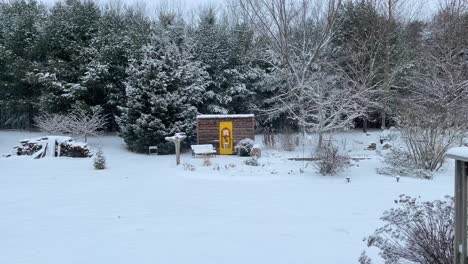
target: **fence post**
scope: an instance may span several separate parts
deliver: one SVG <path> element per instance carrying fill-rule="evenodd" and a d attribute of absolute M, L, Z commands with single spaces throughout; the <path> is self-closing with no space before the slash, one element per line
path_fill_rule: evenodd
<path fill-rule="evenodd" d="M 467 176 L 468 176 L 467 170 L 468 166 L 468 148 L 464 147 L 452 148 L 447 154 L 447 157 L 455 159 L 455 188 L 454 192 L 455 198 L 455 230 L 454 253 L 454 264 L 468 264 L 467 253 L 468 247 L 467 238 L 467 228 L 468 220 L 467 216 L 468 196 Z"/>

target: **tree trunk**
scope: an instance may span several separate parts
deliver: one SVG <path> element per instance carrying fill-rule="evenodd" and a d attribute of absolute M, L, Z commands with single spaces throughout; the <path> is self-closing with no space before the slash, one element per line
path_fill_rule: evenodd
<path fill-rule="evenodd" d="M 319 133 L 318 148 L 319 149 L 321 149 L 323 144 L 323 131 L 319 131 L 318 133 Z"/>
<path fill-rule="evenodd" d="M 176 141 L 175 143 L 176 157 L 176 165 L 179 165 L 180 163 L 180 141 Z"/>
<path fill-rule="evenodd" d="M 390 28 L 393 17 L 392 10 L 393 12 L 393 0 L 388 0 L 388 23 L 387 23 L 384 47 L 385 51 L 384 77 L 384 95 L 383 102 L 382 119 L 381 128 L 384 129 L 386 128 L 386 112 L 388 105 L 387 97 L 390 90 L 390 40 L 391 28 Z"/>

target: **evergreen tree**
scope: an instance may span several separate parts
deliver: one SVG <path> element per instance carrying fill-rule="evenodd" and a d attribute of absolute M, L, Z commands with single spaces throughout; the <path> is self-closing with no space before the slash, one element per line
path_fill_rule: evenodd
<path fill-rule="evenodd" d="M 86 66 L 91 62 L 92 52 L 91 46 L 93 42 L 94 37 L 98 31 L 98 23 L 101 15 L 99 8 L 95 2 L 89 1 L 71 0 L 67 0 L 63 2 L 57 2 L 52 9 L 46 28 L 44 40 L 47 44 L 47 62 L 45 67 L 39 76 L 39 80 L 45 87 L 43 95 L 41 99 L 41 107 L 43 111 L 60 112 L 64 112 L 69 110 L 75 102 L 80 101 L 86 103 L 86 98 L 88 94 L 86 87 L 82 85 L 81 79 L 87 71 Z"/>
<path fill-rule="evenodd" d="M 146 41 L 151 29 L 151 24 L 140 10 L 109 5 L 104 10 L 101 18 L 99 22 L 99 28 L 87 52 L 90 58 L 89 62 L 86 66 L 85 73 L 80 79 L 81 86 L 85 87 L 87 92 L 83 100 L 89 105 L 95 106 L 99 105 L 104 109 L 104 113 L 109 117 L 109 123 L 107 129 L 113 131 L 119 130 L 114 118 L 120 115 L 117 105 L 124 105 L 126 100 L 124 83 L 127 76 L 127 69 L 129 64 L 129 60 L 135 51 L 141 48 Z"/>
<path fill-rule="evenodd" d="M 253 33 L 248 31 L 246 24 L 234 25 L 231 31 L 226 22 L 222 23 L 218 22 L 217 16 L 213 9 L 207 9 L 201 15 L 199 24 L 194 33 L 195 43 L 195 51 L 196 59 L 206 65 L 206 69 L 210 77 L 210 81 L 208 85 L 206 103 L 199 111 L 205 113 L 239 113 L 248 111 L 249 102 L 251 102 L 254 94 L 252 85 L 259 78 L 258 69 L 251 63 L 252 57 L 249 57 L 253 43 Z"/>
<path fill-rule="evenodd" d="M 121 135 L 126 142 L 130 150 L 138 152 L 146 152 L 148 147 L 153 145 L 158 146 L 159 153 L 169 153 L 175 151 L 172 143 L 166 142 L 164 138 L 178 132 L 186 132 L 188 137 L 187 143 L 193 141 L 195 130 L 195 117 L 197 113 L 197 108 L 202 104 L 206 89 L 208 76 L 203 67 L 199 62 L 193 60 L 190 47 L 190 43 L 183 33 L 183 24 L 166 15 L 161 17 L 156 32 L 151 35 L 150 42 L 141 49 L 139 56 L 133 59 L 128 71 L 128 78 L 126 84 L 126 95 L 128 99 L 126 106 L 122 108 L 123 114 L 120 119 Z"/>
<path fill-rule="evenodd" d="M 37 110 L 38 99 L 41 93 L 41 88 L 35 81 L 35 75 L 40 67 L 40 61 L 44 54 L 41 48 L 41 42 L 40 38 L 43 30 L 46 12 L 44 6 L 33 0 L 18 0 L 20 1 L 4 2 L 0 3 L 0 128 L 4 127 L 15 128 L 27 128 L 31 127 L 33 116 Z"/>
<path fill-rule="evenodd" d="M 103 152 L 101 147 L 99 147 L 98 150 L 95 155 L 93 163 L 95 169 L 97 170 L 101 170 L 106 169 L 106 159 Z"/>

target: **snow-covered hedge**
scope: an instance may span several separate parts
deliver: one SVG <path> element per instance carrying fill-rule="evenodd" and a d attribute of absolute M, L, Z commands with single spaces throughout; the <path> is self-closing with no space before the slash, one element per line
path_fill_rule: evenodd
<path fill-rule="evenodd" d="M 252 139 L 246 138 L 242 140 L 235 146 L 235 149 L 236 153 L 240 156 L 250 156 L 250 153 L 255 143 Z"/>

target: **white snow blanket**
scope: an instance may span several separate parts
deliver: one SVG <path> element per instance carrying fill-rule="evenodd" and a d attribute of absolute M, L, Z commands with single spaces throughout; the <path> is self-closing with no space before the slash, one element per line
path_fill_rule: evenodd
<path fill-rule="evenodd" d="M 173 155 L 149 156 L 128 152 L 122 139 L 111 135 L 90 139 L 90 146 L 103 146 L 109 168 L 101 171 L 94 170 L 90 159 L 54 159 L 32 160 L 28 157 L 0 158 L 0 263 L 31 264 L 52 264 L 75 263 L 98 264 L 106 263 L 119 264 L 137 263 L 142 264 L 166 263 L 171 264 L 279 264 L 292 263 L 341 264 L 356 263 L 362 251 L 366 250 L 376 264 L 383 263 L 375 249 L 369 249 L 362 239 L 384 224 L 379 220 L 384 211 L 396 206 L 393 202 L 402 194 L 420 196 L 424 200 L 442 199 L 446 195 L 453 195 L 454 161 L 449 159 L 442 171 L 436 174 L 434 180 L 425 180 L 402 177 L 398 183 L 393 177 L 379 175 L 374 171 L 383 165 L 381 156 L 375 151 L 364 150 L 369 140 L 379 141 L 378 130 L 371 130 L 371 137 L 359 132 L 338 133 L 334 138 L 339 142 L 347 142 L 337 145 L 342 149 L 346 147 L 352 157 L 361 157 L 366 159 L 353 162 L 353 166 L 335 176 L 325 177 L 318 174 L 311 163 L 300 173 L 303 163 L 287 159 L 303 157 L 301 147 L 291 152 L 263 148 L 261 166 L 248 166 L 243 162 L 251 157 L 223 156 L 212 160 L 212 166 L 203 166 L 203 160 L 192 159 L 190 153 L 182 153 L 182 163 L 189 163 L 196 169 L 192 172 L 174 164 Z M 40 135 L 21 132 L 0 131 L 0 152 L 8 151 L 12 143 L 23 137 L 32 138 Z M 313 149 L 309 144 L 305 151 L 306 155 Z M 349 175 L 351 183 L 345 182 Z"/>

